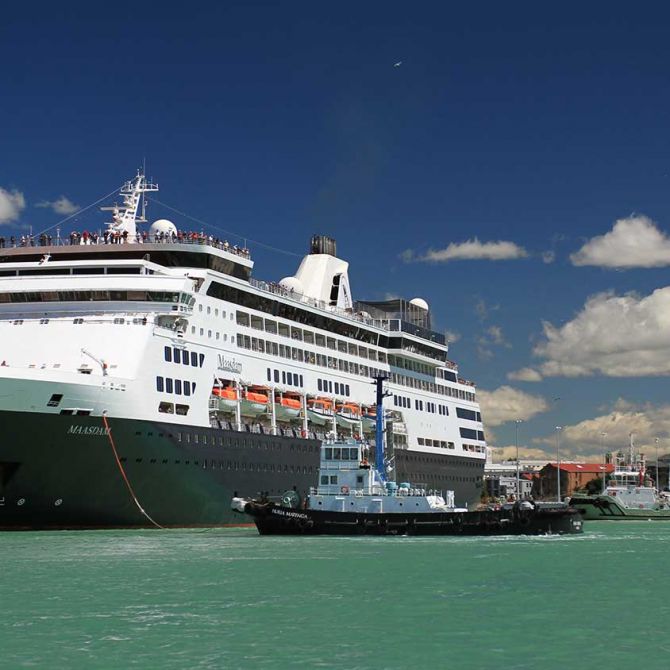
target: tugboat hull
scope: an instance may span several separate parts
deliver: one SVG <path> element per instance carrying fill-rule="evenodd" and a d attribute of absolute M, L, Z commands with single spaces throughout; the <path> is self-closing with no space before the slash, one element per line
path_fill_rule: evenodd
<path fill-rule="evenodd" d="M 497 510 L 458 512 L 389 513 L 340 512 L 305 509 L 295 509 L 272 503 L 244 502 L 238 511 L 252 517 L 261 535 L 347 535 L 476 536 L 513 535 L 572 534 L 584 532 L 582 518 L 578 510 L 570 507 L 540 507 L 530 510 L 516 508 Z"/>
<path fill-rule="evenodd" d="M 612 496 L 604 495 L 597 496 L 574 496 L 569 503 L 581 512 L 585 520 L 615 520 L 620 521 L 665 520 L 670 521 L 670 509 L 633 508 L 624 506 Z"/>

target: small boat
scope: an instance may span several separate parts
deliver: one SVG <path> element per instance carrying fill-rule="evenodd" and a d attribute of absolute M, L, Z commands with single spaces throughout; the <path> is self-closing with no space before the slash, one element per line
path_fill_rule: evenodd
<path fill-rule="evenodd" d="M 238 403 L 238 392 L 232 387 L 223 387 L 215 386 L 212 390 L 212 395 L 217 400 L 218 410 L 227 413 L 234 412 Z"/>
<path fill-rule="evenodd" d="M 333 417 L 333 401 L 327 398 L 310 398 L 307 400 L 308 408 L 307 412 L 309 421 L 314 424 L 321 426 L 332 425 Z"/>
<path fill-rule="evenodd" d="M 570 504 L 580 510 L 585 520 L 670 520 L 670 493 L 658 491 L 647 472 L 644 455 L 637 455 L 631 438 L 629 454 L 618 453 L 614 457 L 614 470 L 609 481 L 605 485 L 601 494 L 585 494 L 575 493 L 570 499 Z"/>
<path fill-rule="evenodd" d="M 336 417 L 337 425 L 341 427 L 352 429 L 359 433 L 361 425 L 361 414 L 360 407 L 353 403 L 345 403 L 336 405 Z"/>
<path fill-rule="evenodd" d="M 252 518 L 260 534 L 267 535 L 522 535 L 582 533 L 583 525 L 580 513 L 563 503 L 534 503 L 527 501 L 507 505 L 495 510 L 473 511 L 455 505 L 453 492 L 442 493 L 413 486 L 409 483 L 387 482 L 376 468 L 370 466 L 365 456 L 366 446 L 353 440 L 336 442 L 326 442 L 322 445 L 318 487 L 312 488 L 303 502 L 296 491 L 287 491 L 281 500 L 233 498 L 231 506 L 234 511 Z"/>
<path fill-rule="evenodd" d="M 289 393 L 276 393 L 275 398 L 275 414 L 278 421 L 292 421 L 299 418 L 302 407 L 302 405 L 299 394 Z"/>
<path fill-rule="evenodd" d="M 267 412 L 269 402 L 267 390 L 260 387 L 251 387 L 244 392 L 240 405 L 241 405 L 241 414 L 244 416 L 250 416 L 254 417 Z"/>

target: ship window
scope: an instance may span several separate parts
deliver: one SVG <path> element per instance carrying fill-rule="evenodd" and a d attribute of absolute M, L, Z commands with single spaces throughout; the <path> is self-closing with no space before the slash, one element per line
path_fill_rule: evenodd
<path fill-rule="evenodd" d="M 181 361 L 181 352 L 180 350 L 175 348 L 173 354 L 174 354 L 174 358 L 173 359 L 175 363 L 180 363 Z"/>
<path fill-rule="evenodd" d="M 191 362 L 191 366 L 197 367 L 198 363 L 197 358 L 197 353 L 195 352 L 191 352 L 190 355 Z"/>
<path fill-rule="evenodd" d="M 332 460 L 332 451 L 333 451 L 331 447 L 327 447 L 326 449 L 325 447 L 325 459 L 328 460 Z"/>
<path fill-rule="evenodd" d="M 52 394 L 51 398 L 50 399 L 47 404 L 47 406 L 52 407 L 57 407 L 60 403 L 63 397 L 63 394 Z"/>
<path fill-rule="evenodd" d="M 174 406 L 172 403 L 166 402 L 160 402 L 159 405 L 158 409 L 159 413 L 167 413 L 171 414 L 174 413 Z"/>
<path fill-rule="evenodd" d="M 321 485 L 328 485 L 329 481 L 329 479 L 328 475 L 321 475 Z"/>
<path fill-rule="evenodd" d="M 170 362 L 171 362 L 172 359 L 171 354 L 171 348 L 167 345 L 164 350 L 165 361 Z"/>
<path fill-rule="evenodd" d="M 267 379 L 268 381 L 272 381 L 272 373 L 270 368 L 267 368 Z"/>
<path fill-rule="evenodd" d="M 176 407 L 176 414 L 179 415 L 185 416 L 187 415 L 190 408 L 190 406 L 181 404 L 177 404 Z"/>
<path fill-rule="evenodd" d="M 182 352 L 182 364 L 188 366 L 189 364 L 189 352 L 185 350 L 183 351 Z"/>
<path fill-rule="evenodd" d="M 317 381 L 317 385 L 318 391 L 322 391 L 323 390 L 322 385 L 322 380 L 320 377 Z"/>
<path fill-rule="evenodd" d="M 191 385 L 190 381 L 184 381 L 183 384 L 183 389 L 184 395 L 189 396 L 191 395 Z"/>
<path fill-rule="evenodd" d="M 348 384 L 346 386 L 346 395 L 349 396 L 350 394 L 350 388 Z"/>
<path fill-rule="evenodd" d="M 279 372 L 276 368 L 273 372 L 273 376 L 274 380 L 275 383 L 279 383 Z"/>
<path fill-rule="evenodd" d="M 333 451 L 333 459 L 336 460 L 341 460 L 342 450 L 341 448 L 334 448 Z"/>
<path fill-rule="evenodd" d="M 338 479 L 337 475 L 331 475 L 330 478 L 330 483 L 331 485 L 335 485 L 338 483 Z"/>
<path fill-rule="evenodd" d="M 60 412 L 61 415 L 73 415 L 74 411 L 75 410 L 69 409 L 62 409 Z"/>
<path fill-rule="evenodd" d="M 203 367 L 204 355 L 203 353 L 200 353 L 199 356 L 199 367 Z"/>
<path fill-rule="evenodd" d="M 286 376 L 288 385 L 293 385 L 293 374 L 289 372 L 287 372 Z"/>
<path fill-rule="evenodd" d="M 340 384 L 337 382 L 335 382 L 334 385 L 335 390 L 335 394 L 338 394 L 339 396 L 340 390 Z"/>
<path fill-rule="evenodd" d="M 182 384 L 181 380 L 177 379 L 174 381 L 175 393 L 181 395 L 182 391 Z"/>
<path fill-rule="evenodd" d="M 265 331 L 269 333 L 276 334 L 277 334 L 277 323 L 274 321 L 267 319 L 266 318 L 264 323 L 265 327 Z"/>
<path fill-rule="evenodd" d="M 164 390 L 164 378 L 160 376 L 156 376 L 156 388 L 158 392 L 163 392 Z"/>
<path fill-rule="evenodd" d="M 166 378 L 165 381 L 165 389 L 167 393 L 173 393 L 173 379 L 171 378 Z"/>

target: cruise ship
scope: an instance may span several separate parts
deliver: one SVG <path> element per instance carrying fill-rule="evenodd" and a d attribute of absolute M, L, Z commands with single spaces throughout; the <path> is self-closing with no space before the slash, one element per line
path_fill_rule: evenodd
<path fill-rule="evenodd" d="M 432 329 L 430 309 L 424 300 L 353 301 L 346 262 L 338 257 L 334 239 L 316 235 L 295 274 L 276 282 L 252 278 L 253 262 L 247 250 L 200 232 L 184 232 L 164 218 L 148 224 L 144 199 L 159 188 L 140 172 L 121 189 L 104 234 L 72 233 L 64 239 L 42 235 L 0 249 L 0 528 L 216 527 L 236 523 L 229 506 L 232 496 L 279 496 L 286 491 L 304 494 L 315 483 L 322 440 L 355 438 L 374 445 L 376 405 L 374 377 L 387 377 L 383 414 L 387 477 L 434 491 L 454 491 L 457 505 L 473 504 L 480 496 L 487 447 L 474 384 L 460 377 L 456 365 L 449 360 L 446 337 Z"/>

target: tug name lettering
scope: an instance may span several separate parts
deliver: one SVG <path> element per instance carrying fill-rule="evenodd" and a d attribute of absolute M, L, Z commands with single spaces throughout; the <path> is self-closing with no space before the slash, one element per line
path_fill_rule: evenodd
<path fill-rule="evenodd" d="M 109 435 L 108 429 L 104 427 L 100 426 L 89 426 L 77 425 L 71 424 L 66 434 L 86 435 L 99 436 L 105 436 Z"/>
<path fill-rule="evenodd" d="M 275 508 L 271 510 L 273 514 L 288 517 L 307 520 L 309 515 L 303 513 L 297 512 L 288 511 Z"/>

